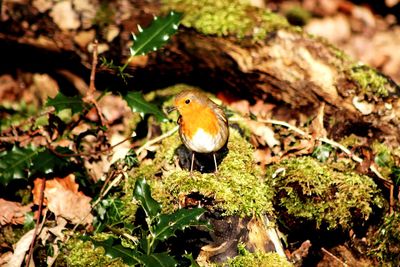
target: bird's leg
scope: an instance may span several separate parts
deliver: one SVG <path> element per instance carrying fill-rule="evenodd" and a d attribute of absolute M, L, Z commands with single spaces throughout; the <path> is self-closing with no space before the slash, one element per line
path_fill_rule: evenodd
<path fill-rule="evenodd" d="M 194 165 L 195 153 L 193 150 L 192 153 L 191 165 L 190 170 L 190 175 L 192 175 L 193 167 Z"/>
<path fill-rule="evenodd" d="M 215 172 L 213 173 L 218 173 L 218 170 L 216 157 L 215 153 L 213 153 L 213 157 L 215 166 Z"/>

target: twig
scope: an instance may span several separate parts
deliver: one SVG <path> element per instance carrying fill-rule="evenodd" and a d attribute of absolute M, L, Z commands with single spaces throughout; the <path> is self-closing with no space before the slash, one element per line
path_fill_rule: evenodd
<path fill-rule="evenodd" d="M 138 156 L 143 150 L 144 150 L 148 147 L 170 136 L 176 132 L 178 130 L 179 126 L 177 126 L 175 127 L 169 131 L 151 140 L 150 140 L 140 147 L 135 151 Z"/>
<path fill-rule="evenodd" d="M 321 250 L 325 253 L 333 258 L 343 265 L 343 266 L 348 267 L 349 265 L 344 262 L 336 256 L 324 248 L 322 246 Z"/>
<path fill-rule="evenodd" d="M 92 103 L 94 105 L 99 117 L 102 126 L 106 126 L 105 121 L 97 102 L 94 96 L 96 90 L 95 85 L 95 81 L 96 69 L 98 61 L 98 41 L 94 39 L 93 48 L 93 52 L 92 67 L 91 71 L 89 88 L 86 95 L 83 99 L 84 101 L 88 103 Z"/>
<path fill-rule="evenodd" d="M 124 232 L 114 228 L 108 225 L 105 226 L 105 227 L 112 232 L 118 235 L 124 236 L 126 238 L 130 240 L 136 244 L 138 243 L 138 238 L 134 236 L 128 234 Z"/>
<path fill-rule="evenodd" d="M 317 137 L 316 140 L 318 140 L 324 143 L 326 143 L 342 151 L 347 154 L 350 158 L 358 163 L 364 162 L 363 161 L 363 159 L 354 154 L 348 149 L 346 147 L 335 141 L 324 137 Z M 275 120 L 267 120 L 259 119 L 256 121 L 269 124 L 280 125 L 285 127 L 309 139 L 312 139 L 312 136 L 297 127 L 290 124 L 286 122 Z M 394 184 L 393 183 L 393 182 L 384 178 L 384 177 L 377 169 L 374 165 L 370 165 L 369 168 L 378 178 L 384 181 L 385 186 L 389 187 Z M 232 118 L 234 119 L 230 119 L 230 121 L 247 121 L 250 119 L 238 118 Z"/>
<path fill-rule="evenodd" d="M 29 267 L 30 261 L 32 257 L 37 234 L 39 229 L 40 221 L 43 206 L 44 196 L 44 192 L 45 188 L 46 180 L 47 179 L 43 178 L 40 190 L 39 208 L 38 213 L 38 218 L 36 222 L 35 228 L 32 240 L 30 245 L 28 257 L 26 263 L 27 266 Z"/>

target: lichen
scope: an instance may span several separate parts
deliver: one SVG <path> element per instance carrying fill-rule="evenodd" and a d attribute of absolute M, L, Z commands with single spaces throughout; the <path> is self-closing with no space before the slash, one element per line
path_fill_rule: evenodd
<path fill-rule="evenodd" d="M 382 97 L 386 97 L 390 94 L 386 86 L 388 85 L 388 80 L 383 75 L 379 74 L 376 70 L 366 66 L 354 65 L 356 66 L 351 67 L 350 73 L 350 77 L 358 84 L 359 93 L 366 95 L 368 97 L 375 96 Z"/>
<path fill-rule="evenodd" d="M 191 27 L 202 33 L 220 36 L 234 35 L 240 38 L 247 36 L 252 36 L 256 39 L 260 39 L 265 37 L 270 32 L 289 25 L 285 18 L 264 9 L 260 9 L 250 6 L 247 1 L 235 0 L 231 1 L 219 0 L 163 0 L 165 9 L 171 9 L 185 13 L 181 23 L 187 27 Z"/>
<path fill-rule="evenodd" d="M 244 248 L 244 245 L 238 245 L 239 255 L 229 260 L 225 263 L 216 266 L 242 267 L 289 267 L 293 266 L 287 259 L 283 257 L 276 253 L 270 252 L 264 252 L 258 251 L 251 253 Z"/>
<path fill-rule="evenodd" d="M 335 229 L 339 228 L 348 229 L 352 226 L 355 218 L 366 221 L 371 214 L 373 206 L 383 207 L 383 198 L 375 183 L 370 177 L 352 172 L 340 172 L 331 168 L 330 166 L 324 165 L 310 157 L 293 158 L 271 166 L 267 172 L 267 177 L 272 177 L 276 191 L 276 199 L 279 213 L 287 213 L 295 218 L 315 222 L 317 228 L 320 228 L 322 224 L 326 225 L 328 229 Z"/>

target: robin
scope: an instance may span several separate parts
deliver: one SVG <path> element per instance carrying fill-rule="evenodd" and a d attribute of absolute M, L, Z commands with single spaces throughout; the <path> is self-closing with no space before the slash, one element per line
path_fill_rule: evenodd
<path fill-rule="evenodd" d="M 207 97 L 204 93 L 193 90 L 185 90 L 175 96 L 173 107 L 168 111 L 177 110 L 180 114 L 178 119 L 179 129 L 179 134 L 184 145 L 193 152 L 192 155 L 190 171 L 192 173 L 195 156 L 194 152 L 201 153 L 212 153 L 213 155 L 215 167 L 215 172 L 218 172 L 216 157 L 215 153 L 223 147 L 224 147 L 228 140 L 229 132 L 228 121 L 224 112 L 221 108 Z"/>

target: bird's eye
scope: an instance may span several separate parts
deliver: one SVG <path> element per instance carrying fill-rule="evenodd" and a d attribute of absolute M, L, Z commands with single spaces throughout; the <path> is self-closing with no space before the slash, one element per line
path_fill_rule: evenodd
<path fill-rule="evenodd" d="M 190 99 L 186 99 L 185 102 L 187 104 L 191 103 L 190 102 Z"/>

